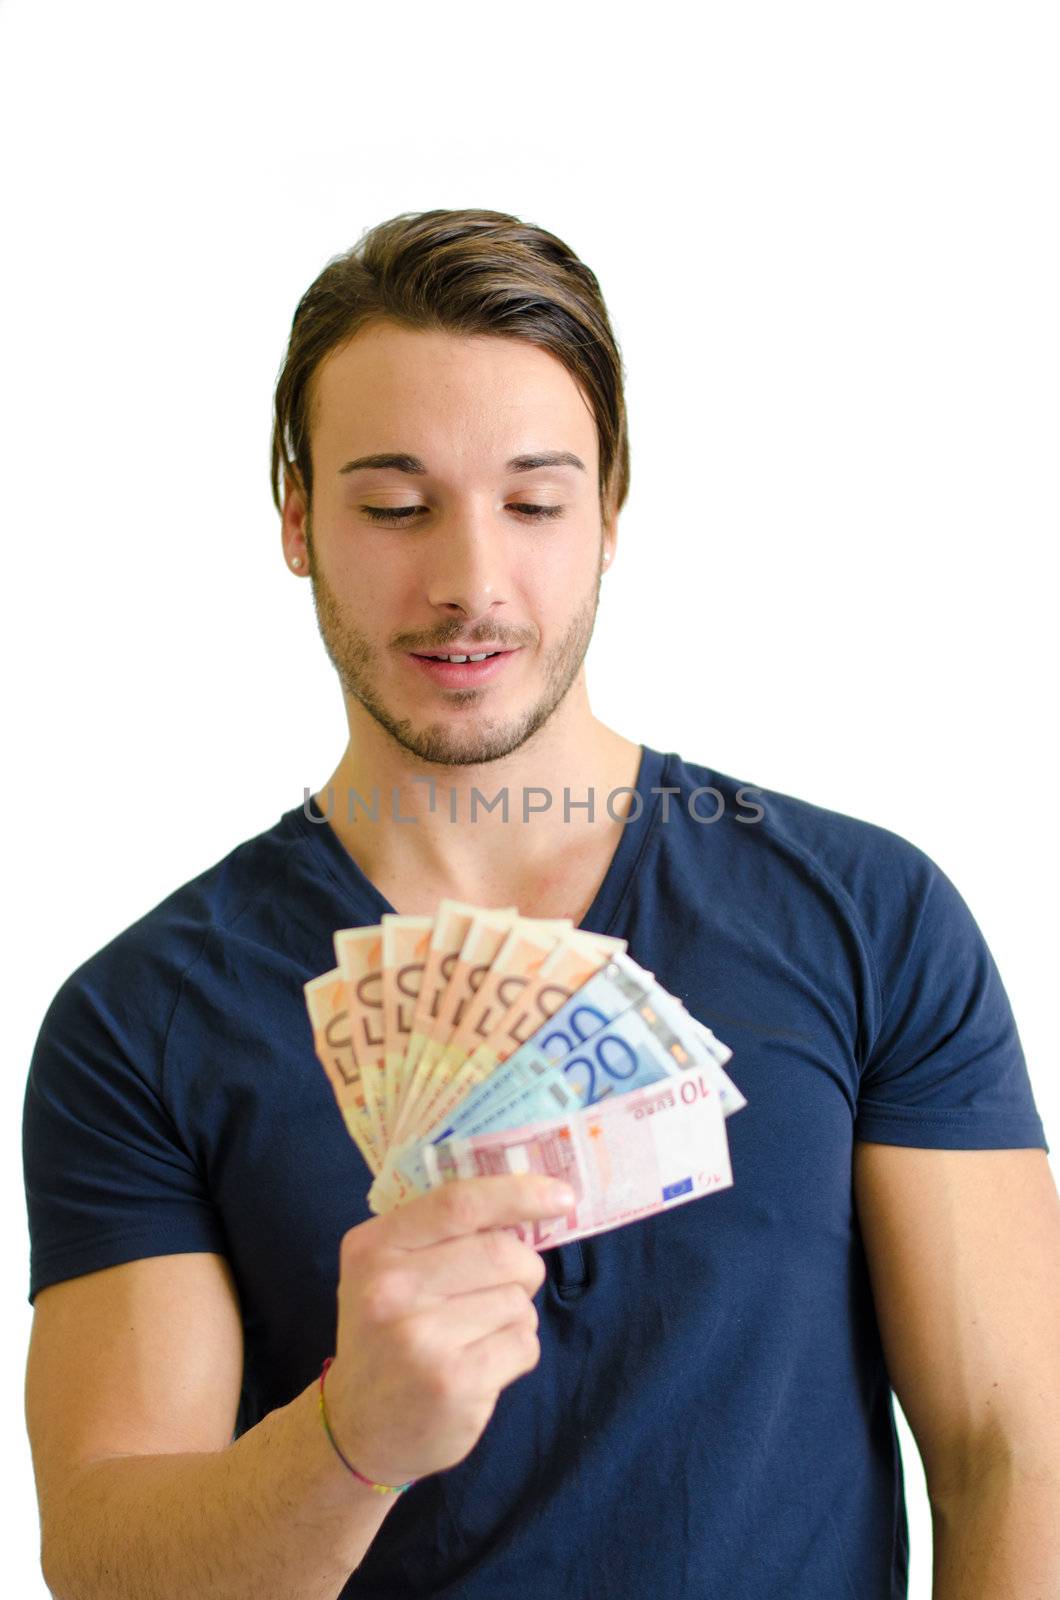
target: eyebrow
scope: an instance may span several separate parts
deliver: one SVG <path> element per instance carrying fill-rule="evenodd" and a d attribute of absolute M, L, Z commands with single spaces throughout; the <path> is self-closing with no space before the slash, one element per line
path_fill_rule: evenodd
<path fill-rule="evenodd" d="M 428 469 L 420 459 L 407 453 L 383 453 L 359 457 L 348 462 L 339 469 L 340 475 L 368 469 L 389 469 L 411 474 L 426 474 Z M 512 457 L 505 465 L 505 470 L 512 472 L 527 472 L 546 467 L 570 466 L 586 472 L 585 463 L 573 453 L 564 451 L 548 451 Z"/>

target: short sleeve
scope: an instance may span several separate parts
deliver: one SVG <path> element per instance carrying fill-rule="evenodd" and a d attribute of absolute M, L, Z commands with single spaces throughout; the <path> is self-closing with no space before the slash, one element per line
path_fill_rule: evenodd
<path fill-rule="evenodd" d="M 880 959 L 881 1021 L 860 1079 L 854 1138 L 910 1146 L 962 1149 L 1041 1147 L 1048 1151 L 1011 1005 L 985 938 L 956 887 L 929 858 L 921 857 L 931 869 L 921 902 L 887 956 Z"/>
<path fill-rule="evenodd" d="M 54 1282 L 147 1256 L 195 1251 L 225 1252 L 223 1228 L 194 1161 L 182 1144 L 159 1091 L 164 1032 L 147 1024 L 126 1001 L 115 1001 L 115 985 L 93 982 L 91 963 L 67 980 L 52 1001 L 39 1032 L 28 1073 L 23 1110 L 23 1164 L 30 1247 L 29 1299 Z"/>

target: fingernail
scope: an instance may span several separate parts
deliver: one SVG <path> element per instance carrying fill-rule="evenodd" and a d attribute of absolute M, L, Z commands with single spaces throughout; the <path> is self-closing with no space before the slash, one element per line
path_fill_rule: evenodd
<path fill-rule="evenodd" d="M 546 1203 L 555 1204 L 562 1209 L 569 1209 L 573 1207 L 576 1198 L 575 1193 L 569 1184 L 561 1182 L 554 1182 L 548 1185 L 545 1195 Z"/>

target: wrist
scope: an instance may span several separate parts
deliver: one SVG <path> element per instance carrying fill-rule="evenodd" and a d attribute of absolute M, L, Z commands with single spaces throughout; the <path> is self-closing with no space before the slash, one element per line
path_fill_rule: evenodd
<path fill-rule="evenodd" d="M 334 1363 L 334 1358 L 329 1356 L 324 1361 L 319 1381 L 318 1409 L 323 1429 L 336 1457 L 353 1479 L 375 1494 L 396 1496 L 406 1491 L 417 1480 L 411 1479 L 401 1483 L 393 1483 L 375 1480 L 352 1462 L 335 1436 L 327 1410 L 325 1388 L 326 1375 Z"/>
<path fill-rule="evenodd" d="M 320 1385 L 318 1376 L 289 1406 L 292 1428 L 296 1430 L 302 1458 L 305 1464 L 306 1486 L 315 1505 L 340 1532 L 340 1543 L 344 1542 L 345 1533 L 348 1528 L 358 1543 L 361 1529 L 371 1523 L 374 1529 L 384 1521 L 387 1514 L 402 1496 L 376 1493 L 352 1475 L 343 1464 L 328 1437 L 320 1417 Z"/>

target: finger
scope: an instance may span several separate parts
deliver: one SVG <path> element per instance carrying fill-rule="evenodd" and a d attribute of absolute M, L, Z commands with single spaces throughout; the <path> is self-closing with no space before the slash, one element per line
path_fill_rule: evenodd
<path fill-rule="evenodd" d="M 508 1384 L 535 1368 L 539 1364 L 541 1352 L 536 1330 L 523 1323 L 512 1323 L 468 1345 L 462 1353 L 467 1380 L 482 1392 L 491 1393 L 498 1392 Z"/>
<path fill-rule="evenodd" d="M 564 1199 L 553 1181 L 539 1174 L 501 1174 L 449 1181 L 374 1220 L 379 1228 L 376 1239 L 400 1248 L 414 1249 L 489 1228 L 500 1227 L 524 1221 L 561 1217 L 572 1204 L 569 1188 Z"/>
<path fill-rule="evenodd" d="M 398 1255 L 389 1271 L 404 1282 L 415 1303 L 427 1303 L 507 1283 L 517 1283 L 532 1297 L 540 1288 L 545 1276 L 545 1264 L 539 1252 L 513 1235 L 498 1228 L 482 1230 Z"/>
<path fill-rule="evenodd" d="M 477 1342 L 502 1328 L 513 1324 L 532 1331 L 538 1327 L 538 1314 L 532 1302 L 518 1285 L 506 1284 L 456 1296 L 429 1310 L 415 1314 L 404 1320 L 403 1331 L 405 1337 L 431 1359 L 446 1354 L 461 1360 L 464 1347 Z"/>

